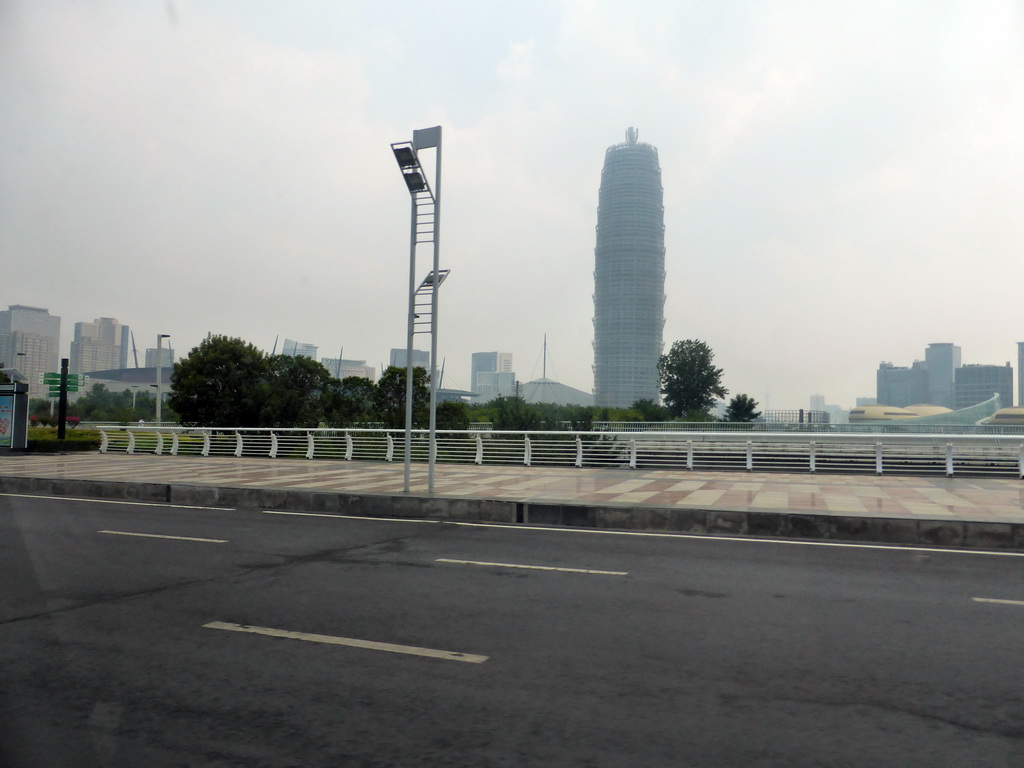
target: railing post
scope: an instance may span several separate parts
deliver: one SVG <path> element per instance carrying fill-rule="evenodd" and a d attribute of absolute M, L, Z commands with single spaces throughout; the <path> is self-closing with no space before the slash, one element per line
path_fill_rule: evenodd
<path fill-rule="evenodd" d="M 392 462 L 394 453 L 394 442 L 393 437 L 390 432 L 386 435 L 387 443 L 386 455 L 385 460 L 388 462 Z"/>
<path fill-rule="evenodd" d="M 637 463 L 637 458 L 636 443 L 635 439 L 631 438 L 629 444 L 629 467 L 632 469 L 636 469 Z"/>
<path fill-rule="evenodd" d="M 481 434 L 478 432 L 475 437 L 476 451 L 474 463 L 481 466 L 483 462 L 483 442 Z"/>
<path fill-rule="evenodd" d="M 243 453 L 243 440 L 242 436 L 240 432 L 236 431 L 235 433 L 236 443 L 234 454 L 235 457 L 241 457 Z"/>
<path fill-rule="evenodd" d="M 345 433 L 345 441 L 346 445 L 345 460 L 347 461 L 351 461 L 353 457 L 354 451 L 354 445 L 353 440 L 350 433 L 346 430 Z"/>
<path fill-rule="evenodd" d="M 128 443 L 126 451 L 127 454 L 133 454 L 135 447 L 135 437 L 132 431 L 128 430 Z"/>
<path fill-rule="evenodd" d="M 876 466 L 876 475 L 883 475 L 882 443 L 880 442 L 876 442 L 875 460 Z"/>
<path fill-rule="evenodd" d="M 279 446 L 278 439 L 276 433 L 272 431 L 271 434 L 271 445 L 269 453 L 269 458 L 276 458 L 278 453 Z"/>
<path fill-rule="evenodd" d="M 179 436 L 177 432 L 172 432 L 172 443 L 171 450 L 170 454 L 173 456 L 178 454 L 179 446 Z"/>
<path fill-rule="evenodd" d="M 528 435 L 524 435 L 524 466 L 530 466 L 532 457 L 531 452 L 531 442 Z"/>
<path fill-rule="evenodd" d="M 945 452 L 946 474 L 947 477 L 953 477 L 954 473 L 953 454 L 953 448 L 952 443 L 947 443 Z"/>
<path fill-rule="evenodd" d="M 157 440 L 155 450 L 155 455 L 162 455 L 163 449 L 163 434 L 158 431 L 156 435 Z"/>
<path fill-rule="evenodd" d="M 576 457 L 575 466 L 580 469 L 583 465 L 583 446 L 581 438 L 577 435 L 576 442 Z"/>
<path fill-rule="evenodd" d="M 688 470 L 693 470 L 694 464 L 694 446 L 692 440 L 687 440 L 687 454 L 686 465 Z"/>
<path fill-rule="evenodd" d="M 753 454 L 752 441 L 746 441 L 746 469 L 748 472 L 753 470 Z"/>
<path fill-rule="evenodd" d="M 204 431 L 203 436 L 203 448 L 201 452 L 201 456 L 207 457 L 210 455 L 211 445 L 211 436 L 209 431 Z"/>
<path fill-rule="evenodd" d="M 816 441 L 811 441 L 809 445 L 809 473 L 816 473 Z"/>
<path fill-rule="evenodd" d="M 108 449 L 109 445 L 109 439 L 106 431 L 100 429 L 101 439 L 100 447 L 99 449 L 100 453 L 106 453 Z"/>
<path fill-rule="evenodd" d="M 307 432 L 307 443 L 308 445 L 306 455 L 307 460 L 313 460 L 315 450 L 315 446 L 314 437 L 312 432 Z"/>

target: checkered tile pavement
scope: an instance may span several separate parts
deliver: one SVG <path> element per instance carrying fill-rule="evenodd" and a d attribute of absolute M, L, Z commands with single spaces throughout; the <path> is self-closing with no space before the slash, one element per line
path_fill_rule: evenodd
<path fill-rule="evenodd" d="M 623 505 L 727 511 L 794 512 L 872 517 L 1012 523 L 1024 523 L 1024 482 L 1018 479 L 757 473 L 452 465 L 438 464 L 435 471 L 434 496 L 609 506 Z M 0 476 L 84 479 L 207 486 L 254 487 L 380 494 L 402 493 L 403 464 L 336 461 L 106 454 L 30 455 L 0 457 Z M 427 466 L 413 464 L 411 491 L 414 495 L 427 495 Z"/>

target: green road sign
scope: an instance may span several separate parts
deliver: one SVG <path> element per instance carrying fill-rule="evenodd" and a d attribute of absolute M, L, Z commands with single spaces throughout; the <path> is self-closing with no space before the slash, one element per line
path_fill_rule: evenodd
<path fill-rule="evenodd" d="M 60 393 L 60 387 L 51 385 L 49 387 L 49 392 L 51 395 Z M 75 385 L 70 385 L 66 387 L 66 391 L 70 393 L 79 391 L 79 387 Z"/>
<path fill-rule="evenodd" d="M 41 383 L 48 385 L 59 385 L 61 380 L 61 374 L 49 372 L 42 374 Z M 88 377 L 83 374 L 69 374 L 67 377 L 67 383 L 70 385 L 82 385 Z"/>

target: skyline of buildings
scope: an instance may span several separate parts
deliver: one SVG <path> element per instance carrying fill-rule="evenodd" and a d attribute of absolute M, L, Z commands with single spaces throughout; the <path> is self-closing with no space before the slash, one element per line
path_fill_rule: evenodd
<path fill-rule="evenodd" d="M 1017 380 L 1012 364 L 962 364 L 963 351 L 956 343 L 928 343 L 923 360 L 916 360 L 909 366 L 898 366 L 883 361 L 876 372 L 876 397 L 857 397 L 855 407 L 874 403 L 899 407 L 920 404 L 937 405 L 955 410 L 970 407 L 998 392 L 1003 407 L 1024 404 L 1024 386 L 1019 373 L 1024 364 L 1024 342 L 1016 342 Z M 7 310 L 0 310 L 0 361 L 5 367 L 18 369 L 29 383 L 32 397 L 46 395 L 39 382 L 40 374 L 59 370 L 60 317 L 51 315 L 48 309 L 12 303 Z M 75 323 L 68 368 L 73 374 L 133 367 L 131 327 L 108 316 Z M 514 396 L 517 391 L 523 397 L 527 383 L 518 381 L 512 368 L 513 354 L 506 352 L 472 352 L 471 371 L 478 384 L 466 388 L 479 394 L 475 402 L 485 402 L 498 396 Z M 377 370 L 364 361 L 324 357 L 320 361 L 331 374 L 339 377 L 360 376 L 375 381 Z M 826 402 L 823 394 L 810 395 L 811 409 L 827 411 L 834 423 L 845 419 L 845 409 Z M 175 357 L 173 347 L 163 347 L 162 367 L 172 368 Z M 429 367 L 429 351 L 415 350 L 414 364 Z M 392 348 L 391 361 L 404 368 L 405 348 Z M 292 342 L 288 347 L 308 353 L 318 349 L 317 345 Z M 145 349 L 145 367 L 154 368 L 156 349 Z M 588 399 L 573 394 L 577 401 Z"/>
<path fill-rule="evenodd" d="M 638 130 L 630 126 L 626 133 L 626 141 L 607 148 L 601 176 L 597 217 L 594 280 L 594 403 L 603 407 L 627 407 L 638 399 L 660 401 L 658 361 L 663 350 L 665 259 L 663 188 L 657 150 L 652 145 L 638 142 Z"/>
<path fill-rule="evenodd" d="M 914 405 L 928 405 L 957 410 L 980 404 L 998 393 L 1002 407 L 1014 407 L 1013 368 L 1009 361 L 1003 365 L 981 364 L 962 364 L 962 349 L 953 343 L 932 343 L 927 346 L 924 360 L 914 360 L 910 366 L 898 366 L 886 361 L 880 363 L 876 373 L 876 400 L 877 405 L 904 408 Z M 1022 345 L 1018 343 L 1019 354 Z"/>

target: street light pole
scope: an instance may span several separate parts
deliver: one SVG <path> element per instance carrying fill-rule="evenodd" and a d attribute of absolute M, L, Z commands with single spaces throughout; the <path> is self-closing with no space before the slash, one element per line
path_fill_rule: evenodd
<path fill-rule="evenodd" d="M 159 426 L 161 422 L 161 385 L 162 363 L 162 339 L 169 338 L 169 334 L 157 334 L 156 365 L 156 409 L 155 413 L 156 419 L 156 426 Z"/>
<path fill-rule="evenodd" d="M 433 493 L 437 450 L 436 441 L 436 415 L 438 376 L 438 320 L 440 275 L 439 254 L 441 197 L 442 129 L 438 127 L 413 132 L 413 142 L 419 148 L 420 144 L 435 147 L 435 166 L 432 274 L 434 279 L 434 287 L 431 298 L 431 369 L 430 382 L 428 458 L 428 492 Z"/>
<path fill-rule="evenodd" d="M 440 180 L 441 175 L 441 126 L 413 131 L 412 141 L 398 142 L 391 145 L 411 197 L 410 260 L 406 356 L 406 389 L 404 475 L 404 492 L 410 491 L 413 406 L 414 391 L 413 380 L 414 368 L 413 359 L 414 337 L 417 327 L 428 324 L 421 315 L 426 313 L 426 299 L 429 292 L 430 309 L 429 332 L 431 336 L 430 415 L 428 449 L 428 491 L 432 493 L 434 488 L 434 469 L 436 458 L 437 329 L 438 307 L 438 288 L 448 274 L 439 269 Z M 416 283 L 416 246 L 428 243 L 433 245 L 432 271 L 422 282 Z M 418 157 L 418 150 L 435 148 L 435 187 L 432 191 Z"/>

